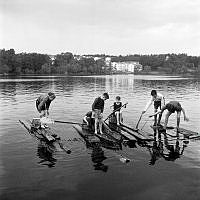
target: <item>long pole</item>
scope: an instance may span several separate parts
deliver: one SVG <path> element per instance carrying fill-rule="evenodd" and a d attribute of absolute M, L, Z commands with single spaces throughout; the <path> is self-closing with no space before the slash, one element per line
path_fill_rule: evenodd
<path fill-rule="evenodd" d="M 63 121 L 58 120 L 54 120 L 54 122 L 59 123 L 73 124 L 84 125 L 82 124 L 77 122 Z"/>
<path fill-rule="evenodd" d="M 119 108 L 118 108 L 115 110 L 110 114 L 108 116 L 104 121 L 104 122 L 113 114 L 117 111 L 120 110 L 120 109 L 128 104 L 128 102 L 124 104 Z"/>
<path fill-rule="evenodd" d="M 138 129 L 139 124 L 141 120 L 143 114 L 141 114 L 136 126 L 136 129 Z"/>

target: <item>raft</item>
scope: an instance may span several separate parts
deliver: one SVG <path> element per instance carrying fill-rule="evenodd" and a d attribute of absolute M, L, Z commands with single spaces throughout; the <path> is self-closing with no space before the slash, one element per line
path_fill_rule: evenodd
<path fill-rule="evenodd" d="M 32 126 L 32 122 L 29 120 L 19 120 L 19 121 L 29 133 L 32 137 L 34 137 L 39 140 L 46 143 L 47 144 L 52 146 L 58 151 L 65 151 L 67 153 L 71 153 L 71 149 L 70 151 L 66 146 L 65 147 L 62 143 L 60 138 L 54 133 L 52 131 L 50 128 L 33 128 Z"/>
<path fill-rule="evenodd" d="M 103 134 L 99 135 L 100 134 L 95 134 L 93 130 L 87 127 L 89 126 L 85 125 L 73 125 L 73 126 L 75 129 L 84 140 L 86 142 L 86 146 L 89 147 L 93 147 L 97 145 L 100 145 L 106 148 L 111 149 L 121 149 L 121 143 L 122 141 L 120 136 L 120 139 L 118 134 L 117 138 L 115 134 L 115 138 L 112 134 L 111 136 L 111 131 L 109 134 L 109 129 L 107 129 L 106 125 L 103 129 Z"/>

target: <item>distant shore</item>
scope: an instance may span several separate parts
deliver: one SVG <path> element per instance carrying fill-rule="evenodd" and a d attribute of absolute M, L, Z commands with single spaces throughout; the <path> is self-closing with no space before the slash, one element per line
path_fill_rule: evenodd
<path fill-rule="evenodd" d="M 99 74 L 84 74 L 80 73 L 74 74 L 0 74 L 0 77 L 5 77 L 10 76 L 8 77 L 17 76 L 48 76 L 61 76 L 65 77 L 70 76 L 96 76 L 113 75 L 131 75 L 129 74 L 138 75 L 149 75 L 166 76 L 173 76 L 190 77 L 198 77 L 200 76 L 199 74 L 189 73 L 170 73 L 154 71 L 147 72 L 143 71 L 145 72 L 141 71 L 143 72 L 133 73 L 127 73 L 119 72 L 115 73 Z"/>

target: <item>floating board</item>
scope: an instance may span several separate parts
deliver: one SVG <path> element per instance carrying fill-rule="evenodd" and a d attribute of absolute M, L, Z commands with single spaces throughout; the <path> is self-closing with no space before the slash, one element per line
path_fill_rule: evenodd
<path fill-rule="evenodd" d="M 118 128 L 117 124 L 109 124 L 110 129 L 116 131 L 114 132 L 118 132 L 122 137 L 130 142 L 136 142 L 137 141 L 136 137 L 135 137 L 132 135 L 124 131 L 121 131 L 119 127 Z"/>
<path fill-rule="evenodd" d="M 101 135 L 97 134 L 95 134 L 93 130 L 89 129 L 87 126 L 83 125 L 73 125 L 73 126 L 82 138 L 85 140 L 87 148 L 88 147 L 92 147 L 96 145 L 97 143 L 102 146 L 109 149 L 121 149 L 121 144 L 120 144 L 114 140 L 108 137 L 105 133 Z"/>
<path fill-rule="evenodd" d="M 119 133 L 119 132 L 113 130 L 109 127 L 107 123 L 103 123 L 103 128 L 102 126 L 103 132 L 104 134 L 102 135 L 104 135 L 108 138 L 117 142 L 120 143 L 122 142 L 122 137 Z"/>
<path fill-rule="evenodd" d="M 133 136 L 138 140 L 148 141 L 152 141 L 153 139 L 152 137 L 148 136 L 147 136 L 146 132 L 143 132 L 145 131 L 135 129 L 123 124 L 122 124 L 118 126 L 120 127 L 120 129 L 125 132 Z"/>
<path fill-rule="evenodd" d="M 91 144 L 100 143 L 100 139 L 92 133 L 89 129 L 87 130 L 88 129 L 81 127 L 83 126 L 77 125 L 73 125 L 73 126 L 75 129 L 79 134 L 87 143 Z"/>

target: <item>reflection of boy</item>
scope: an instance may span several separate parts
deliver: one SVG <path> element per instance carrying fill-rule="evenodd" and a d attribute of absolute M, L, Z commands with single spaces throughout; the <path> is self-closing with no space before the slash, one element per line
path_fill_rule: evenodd
<path fill-rule="evenodd" d="M 163 104 L 165 105 L 165 100 L 163 95 L 159 93 L 158 94 L 156 90 L 152 90 L 151 93 L 151 97 L 147 104 L 146 105 L 142 113 L 143 115 L 146 112 L 153 102 L 154 104 L 154 112 L 155 114 L 158 110 L 159 107 L 161 110 L 161 104 L 163 100 Z M 156 127 L 157 121 L 157 115 L 155 115 L 154 118 L 154 124 Z"/>
<path fill-rule="evenodd" d="M 51 103 L 56 97 L 54 93 L 53 92 L 49 92 L 48 94 L 44 96 L 45 95 L 42 95 L 39 97 L 38 98 L 36 101 L 36 107 L 39 113 L 41 113 L 40 117 L 45 117 L 49 115 L 49 108 Z"/>
<path fill-rule="evenodd" d="M 99 123 L 99 128 L 100 134 L 103 134 L 102 130 L 102 126 L 103 120 L 102 122 L 103 115 L 102 115 L 104 108 L 104 101 L 108 99 L 109 99 L 109 97 L 108 93 L 102 93 L 104 94 L 100 97 L 96 98 L 92 105 L 92 117 L 95 118 L 95 134 L 97 134 L 97 126 Z"/>

